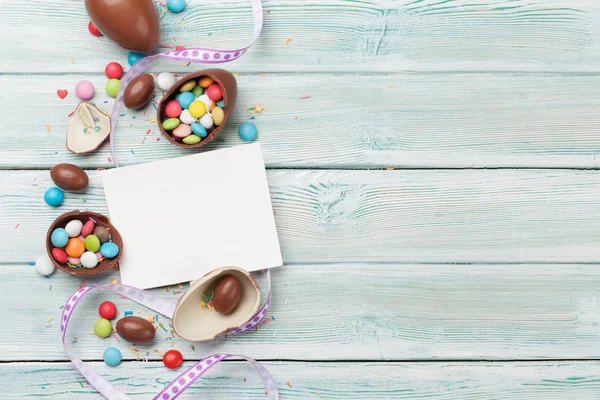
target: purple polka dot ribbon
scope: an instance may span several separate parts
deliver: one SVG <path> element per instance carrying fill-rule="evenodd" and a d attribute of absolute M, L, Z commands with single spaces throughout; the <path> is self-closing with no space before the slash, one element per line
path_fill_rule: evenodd
<path fill-rule="evenodd" d="M 69 322 L 77 305 L 87 293 L 93 290 L 104 290 L 113 292 L 130 299 L 171 319 L 177 305 L 170 301 L 140 289 L 129 286 L 117 284 L 103 284 L 94 286 L 80 288 L 70 296 L 65 305 L 61 318 L 61 329 L 63 345 L 68 356 L 75 367 L 88 382 L 109 400 L 132 400 L 129 396 L 118 388 L 110 383 L 94 370 L 86 365 L 69 347 L 66 340 L 66 333 Z M 249 362 L 260 374 L 265 386 L 267 400 L 279 400 L 277 385 L 275 381 L 266 369 L 258 362 L 248 357 L 242 355 L 222 354 L 215 354 L 201 360 L 185 370 L 181 373 L 155 396 L 152 400 L 173 400 L 177 398 L 204 374 L 223 360 L 229 358 L 240 358 Z M 249 330 L 257 326 L 267 314 L 271 298 L 271 279 L 269 270 L 266 270 L 266 274 L 268 286 L 268 294 L 265 303 L 253 317 L 243 327 L 228 331 L 227 335 Z"/>
<path fill-rule="evenodd" d="M 159 58 L 165 58 L 173 60 L 207 64 L 220 64 L 233 61 L 241 57 L 255 42 L 261 33 L 263 24 L 263 14 L 261 0 L 251 0 L 254 30 L 250 44 L 244 48 L 233 50 L 221 50 L 206 48 L 189 48 L 178 51 L 172 51 L 161 53 L 143 58 L 133 65 L 121 80 L 121 85 L 112 110 L 111 119 L 111 130 L 109 136 L 111 156 L 114 164 L 118 167 L 114 151 L 114 142 L 116 127 L 120 109 L 123 104 L 123 98 L 124 92 L 127 86 L 134 78 L 138 76 L 153 62 Z"/>

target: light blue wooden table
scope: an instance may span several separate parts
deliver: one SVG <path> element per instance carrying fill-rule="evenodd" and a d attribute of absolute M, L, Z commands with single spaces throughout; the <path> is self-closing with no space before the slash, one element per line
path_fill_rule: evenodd
<path fill-rule="evenodd" d="M 98 304 L 107 295 L 89 295 L 68 335 L 74 348 L 109 379 L 136 398 L 149 398 L 176 375 L 163 367 L 157 352 L 177 347 L 188 362 L 217 351 L 246 354 L 263 361 L 278 381 L 282 399 L 599 399 L 600 395 L 600 185 L 597 158 L 600 153 L 600 3 L 596 0 L 318 0 L 265 0 L 265 30 L 257 45 L 228 69 L 239 74 L 239 106 L 221 141 L 206 147 L 213 149 L 240 144 L 235 128 L 250 116 L 245 109 L 261 103 L 265 111 L 254 120 L 260 131 L 285 266 L 274 272 L 273 318 L 258 331 L 191 347 L 159 328 L 156 343 L 133 354 L 125 343 L 90 335 Z M 0 8 L 0 135 L 0 321 L 0 398 L 49 397 L 53 399 L 98 398 L 98 394 L 74 371 L 61 346 L 58 322 L 61 305 L 83 280 L 57 272 L 46 280 L 30 264 L 44 252 L 44 234 L 54 217 L 73 208 L 108 212 L 97 170 L 110 167 L 108 144 L 89 156 L 77 156 L 65 150 L 66 117 L 78 103 L 73 90 L 79 79 L 90 79 L 98 89 L 94 102 L 109 111 L 113 102 L 105 94 L 103 68 L 110 60 L 126 64 L 126 51 L 87 33 L 87 17 L 81 0 L 6 1 Z M 163 16 L 163 42 L 174 45 L 234 48 L 244 44 L 251 33 L 250 6 L 245 0 L 191 1 L 184 14 Z M 126 111 L 118 125 L 116 153 L 123 166 L 189 154 L 164 141 L 143 113 Z M 185 398 L 222 399 L 264 399 L 264 391 L 258 377 L 245 363 L 227 362 L 199 381 Z M 60 162 L 73 162 L 87 169 L 92 183 L 86 194 L 69 194 L 58 210 L 45 205 L 41 196 L 51 184 L 48 169 Z M 126 360 L 118 368 L 107 368 L 101 360 L 103 350 L 111 344 L 120 348 Z M 190 72 L 198 66 L 163 62 L 152 67 L 152 72 Z M 147 309 L 117 298 L 118 308 L 146 317 Z M 113 271 L 87 283 L 106 283 L 119 276 Z M 180 288 L 154 290 L 175 301 Z M 57 98 L 56 89 L 70 90 L 64 101 Z"/>

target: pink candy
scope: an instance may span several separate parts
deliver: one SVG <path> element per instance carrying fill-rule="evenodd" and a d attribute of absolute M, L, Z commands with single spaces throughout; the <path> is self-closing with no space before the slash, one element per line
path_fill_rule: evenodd
<path fill-rule="evenodd" d="M 181 124 L 175 128 L 172 132 L 172 134 L 174 137 L 182 139 L 190 135 L 192 131 L 190 125 L 185 124 Z"/>
<path fill-rule="evenodd" d="M 79 265 L 81 263 L 80 258 L 76 257 L 68 257 L 68 263 L 72 265 Z"/>
<path fill-rule="evenodd" d="M 165 113 L 165 115 L 169 118 L 177 118 L 181 115 L 182 111 L 182 107 L 181 106 L 177 100 L 171 100 L 166 104 L 164 109 Z"/>
<path fill-rule="evenodd" d="M 208 87 L 206 93 L 210 100 L 215 101 L 215 102 L 220 101 L 223 97 L 223 93 L 222 89 L 220 85 L 215 83 Z"/>
<path fill-rule="evenodd" d="M 94 88 L 93 84 L 89 81 L 85 80 L 83 80 L 78 83 L 77 84 L 75 90 L 77 96 L 82 100 L 90 100 L 94 95 Z"/>
<path fill-rule="evenodd" d="M 93 220 L 89 220 L 83 225 L 82 229 L 81 234 L 84 238 L 91 234 L 92 234 L 93 230 L 94 230 L 95 224 Z"/>

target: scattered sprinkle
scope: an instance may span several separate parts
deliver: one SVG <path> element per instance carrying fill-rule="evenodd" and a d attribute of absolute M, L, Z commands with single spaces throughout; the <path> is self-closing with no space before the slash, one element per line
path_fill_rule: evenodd
<path fill-rule="evenodd" d="M 290 41 L 291 43 L 293 39 L 292 38 L 288 38 L 286 41 L 286 45 L 290 43 Z"/>
<path fill-rule="evenodd" d="M 299 98 L 301 99 L 308 99 L 312 97 L 311 95 L 304 95 Z"/>
<path fill-rule="evenodd" d="M 284 305 L 287 306 L 288 302 L 288 298 L 286 298 L 285 301 Z"/>
<path fill-rule="evenodd" d="M 183 285 L 182 287 L 181 283 L 178 284 L 179 289 L 183 289 Z"/>
<path fill-rule="evenodd" d="M 163 357 L 163 353 L 159 350 L 158 349 L 154 349 L 154 352 L 158 353 L 161 357 Z"/>
<path fill-rule="evenodd" d="M 172 37 L 175 42 L 177 40 L 176 36 L 174 36 Z"/>
<path fill-rule="evenodd" d="M 167 332 L 169 331 L 165 328 L 163 323 L 161 322 L 159 322 L 159 326 L 166 332 Z"/>
<path fill-rule="evenodd" d="M 51 131 L 50 125 L 48 124 L 46 124 L 47 132 L 50 133 Z"/>
<path fill-rule="evenodd" d="M 47 323 L 51 322 L 53 319 L 54 318 L 49 318 L 47 321 Z"/>
<path fill-rule="evenodd" d="M 156 138 L 156 141 L 160 141 L 160 138 Z"/>
<path fill-rule="evenodd" d="M 160 44 L 159 46 L 162 48 L 173 48 L 173 46 L 169 44 Z"/>
<path fill-rule="evenodd" d="M 155 320 L 154 316 L 149 314 L 146 319 L 148 322 L 153 323 L 155 322 Z"/>
<path fill-rule="evenodd" d="M 73 60 L 73 56 L 70 56 L 70 63 L 73 64 L 74 63 Z"/>
<path fill-rule="evenodd" d="M 107 157 L 108 162 L 112 162 L 112 159 L 109 157 Z"/>
<path fill-rule="evenodd" d="M 385 168 L 387 169 L 385 170 L 392 171 L 396 169 L 392 167 L 388 167 L 389 168 Z"/>
<path fill-rule="evenodd" d="M 112 278 L 114 279 L 111 279 L 110 284 L 119 284 L 120 281 L 116 278 Z"/>
<path fill-rule="evenodd" d="M 171 347 L 174 347 L 174 341 L 171 342 Z"/>
<path fill-rule="evenodd" d="M 272 338 L 276 337 L 277 332 L 276 328 L 272 337 L 274 337 Z"/>
<path fill-rule="evenodd" d="M 124 311 L 124 316 L 133 315 L 133 312 L 131 311 Z"/>
<path fill-rule="evenodd" d="M 393 88 L 395 86 L 393 85 L 389 85 L 389 88 Z"/>
<path fill-rule="evenodd" d="M 262 113 L 264 109 L 264 107 L 260 104 L 258 104 L 254 106 L 254 111 L 259 114 L 263 114 Z"/>
<path fill-rule="evenodd" d="M 52 285 L 49 285 L 49 291 L 52 291 Z"/>
<path fill-rule="evenodd" d="M 16 224 L 15 228 L 13 229 L 17 229 L 18 228 L 20 224 Z"/>
<path fill-rule="evenodd" d="M 288 387 L 292 388 L 292 386 L 290 382 L 288 380 L 287 385 Z"/>
<path fill-rule="evenodd" d="M 135 355 L 139 355 L 140 351 L 139 350 L 132 347 L 129 348 L 129 349 L 131 353 L 133 353 Z"/>
<path fill-rule="evenodd" d="M 120 342 L 119 338 L 115 335 L 113 333 L 112 337 L 118 342 L 116 343 L 120 343 Z"/>
<path fill-rule="evenodd" d="M 83 280 L 85 281 L 82 281 L 80 285 L 79 284 L 78 289 L 82 289 L 82 288 L 86 287 L 87 280 Z"/>
<path fill-rule="evenodd" d="M 318 396 L 322 395 L 321 394 L 321 392 L 317 391 L 315 394 Z"/>
<path fill-rule="evenodd" d="M 78 382 L 83 389 L 84 386 L 82 382 Z"/>
<path fill-rule="evenodd" d="M 192 63 L 190 62 L 189 62 L 185 65 L 188 66 Z"/>
<path fill-rule="evenodd" d="M 233 73 L 232 75 L 236 77 L 241 75 L 238 73 Z"/>
<path fill-rule="evenodd" d="M 166 292 L 169 292 L 170 290 L 170 286 L 167 286 L 166 288 Z"/>
<path fill-rule="evenodd" d="M 190 347 L 192 351 L 195 351 L 195 345 L 193 344 L 191 344 Z"/>
<path fill-rule="evenodd" d="M 130 150 L 131 154 L 135 154 L 133 150 L 132 149 Z"/>

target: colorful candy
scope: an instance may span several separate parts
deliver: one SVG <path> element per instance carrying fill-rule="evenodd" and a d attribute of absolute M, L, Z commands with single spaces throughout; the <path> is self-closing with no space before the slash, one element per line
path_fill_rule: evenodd
<path fill-rule="evenodd" d="M 213 85 L 209 86 L 206 92 L 207 96 L 212 100 L 216 102 L 217 101 L 221 100 L 223 97 L 223 92 L 221 86 L 218 84 L 211 84 Z"/>
<path fill-rule="evenodd" d="M 153 76 L 149 74 L 141 74 L 132 80 L 125 89 L 123 96 L 123 103 L 128 108 L 136 110 L 144 108 L 152 99 L 154 94 L 155 82 Z"/>
<path fill-rule="evenodd" d="M 56 247 L 64 247 L 68 243 L 69 237 L 68 232 L 63 228 L 55 228 L 51 234 L 51 244 Z"/>
<path fill-rule="evenodd" d="M 199 136 L 199 137 L 203 138 L 207 136 L 207 131 L 205 127 L 198 123 L 193 123 L 191 126 L 192 130 L 194 134 Z"/>
<path fill-rule="evenodd" d="M 95 222 L 91 219 L 84 224 L 81 230 L 81 235 L 85 237 L 84 238 L 91 234 L 95 228 Z"/>
<path fill-rule="evenodd" d="M 223 123 L 225 118 L 225 114 L 223 109 L 219 107 L 214 107 L 214 108 L 211 112 L 212 118 L 215 126 L 219 126 Z"/>
<path fill-rule="evenodd" d="M 180 124 L 172 131 L 172 135 L 175 137 L 182 139 L 190 135 L 192 131 L 190 125 L 184 124 Z"/>
<path fill-rule="evenodd" d="M 96 236 L 92 235 L 89 235 L 85 237 L 85 241 L 84 242 L 86 250 L 87 250 L 94 253 L 100 250 L 100 241 Z"/>
<path fill-rule="evenodd" d="M 89 178 L 85 171 L 76 165 L 67 163 L 60 163 L 51 168 L 50 175 L 53 182 L 60 188 L 67 191 L 82 191 L 86 189 L 89 182 Z"/>
<path fill-rule="evenodd" d="M 142 53 L 131 51 L 130 51 L 127 58 L 129 65 L 132 66 L 140 60 L 146 56 Z"/>
<path fill-rule="evenodd" d="M 116 325 L 116 331 L 123 339 L 136 344 L 151 342 L 155 337 L 155 327 L 150 322 L 143 318 L 135 316 L 126 316 L 118 321 Z"/>
<path fill-rule="evenodd" d="M 88 24 L 88 29 L 91 34 L 98 37 L 103 36 L 103 35 L 96 27 L 91 20 Z"/>
<path fill-rule="evenodd" d="M 166 4 L 169 11 L 176 13 L 183 11 L 186 5 L 186 4 L 185 0 L 167 0 Z"/>
<path fill-rule="evenodd" d="M 211 109 L 210 108 L 211 101 L 207 94 L 202 94 L 197 100 L 201 101 L 205 104 L 207 109 Z"/>
<path fill-rule="evenodd" d="M 58 262 L 62 264 L 67 262 L 68 258 L 67 254 L 66 254 L 62 249 L 54 247 L 51 252 L 54 259 Z"/>
<path fill-rule="evenodd" d="M 35 268 L 38 273 L 44 276 L 48 276 L 52 274 L 55 270 L 56 267 L 48 257 L 49 256 L 43 256 L 38 258 L 35 262 Z"/>
<path fill-rule="evenodd" d="M 100 241 L 102 244 L 109 241 L 109 234 L 108 229 L 102 226 L 98 226 L 93 229 L 93 234 L 97 237 L 98 237 Z"/>
<path fill-rule="evenodd" d="M 71 237 L 78 237 L 82 232 L 83 223 L 79 220 L 75 219 L 69 222 L 68 222 L 64 229 L 66 230 L 70 238 Z"/>
<path fill-rule="evenodd" d="M 192 116 L 196 118 L 199 118 L 203 116 L 206 112 L 207 107 L 206 106 L 202 101 L 196 100 L 191 103 L 189 107 L 189 111 Z"/>
<path fill-rule="evenodd" d="M 256 139 L 257 137 L 257 129 L 255 125 L 253 123 L 249 122 L 243 122 L 238 129 L 238 133 L 241 139 L 245 141 L 252 141 Z"/>
<path fill-rule="evenodd" d="M 208 130 L 212 128 L 214 124 L 212 117 L 208 112 L 201 117 L 199 121 L 202 126 Z"/>
<path fill-rule="evenodd" d="M 99 261 L 95 253 L 91 251 L 86 251 L 81 255 L 80 259 L 81 263 L 84 268 L 95 268 L 97 265 Z"/>
<path fill-rule="evenodd" d="M 199 143 L 202 139 L 202 138 L 194 134 L 190 134 L 182 139 L 182 142 L 186 144 L 191 145 Z"/>
<path fill-rule="evenodd" d="M 203 89 L 201 86 L 197 85 L 192 89 L 191 93 L 196 97 L 198 97 L 202 95 L 204 90 Z"/>
<path fill-rule="evenodd" d="M 86 101 L 91 99 L 94 95 L 94 88 L 93 84 L 89 81 L 85 80 L 81 80 L 83 81 L 78 82 L 75 89 L 76 95 L 82 100 Z"/>
<path fill-rule="evenodd" d="M 115 318 L 117 313 L 117 309 L 115 304 L 109 301 L 104 301 L 106 302 L 101 303 L 98 310 L 100 317 L 109 320 L 111 320 Z"/>
<path fill-rule="evenodd" d="M 85 245 L 83 241 L 79 238 L 70 238 L 65 247 L 65 250 L 69 257 L 81 257 L 82 255 L 85 251 Z"/>
<path fill-rule="evenodd" d="M 175 83 L 176 79 L 174 75 L 168 72 L 163 72 L 158 75 L 157 79 L 157 83 L 160 89 L 164 91 L 168 91 Z"/>
<path fill-rule="evenodd" d="M 163 354 L 163 362 L 166 367 L 170 369 L 176 369 L 182 364 L 183 360 L 182 354 L 179 351 L 175 350 L 170 350 Z"/>
<path fill-rule="evenodd" d="M 211 86 L 214 82 L 214 80 L 210 77 L 206 76 L 202 76 L 198 81 L 198 85 L 203 88 L 207 88 Z"/>
<path fill-rule="evenodd" d="M 121 65 L 119 63 L 115 62 L 111 62 L 106 65 L 105 70 L 105 75 L 110 79 L 121 79 L 121 78 L 123 74 L 123 69 Z"/>
<path fill-rule="evenodd" d="M 106 93 L 111 97 L 116 98 L 118 94 L 121 85 L 121 81 L 118 79 L 110 79 L 106 84 L 105 89 Z"/>
<path fill-rule="evenodd" d="M 188 111 L 187 109 L 182 111 L 180 116 L 179 117 L 179 118 L 182 123 L 190 125 L 196 123 L 197 121 L 197 119 L 190 114 L 189 109 Z"/>
<path fill-rule="evenodd" d="M 109 347 L 104 351 L 103 355 L 103 359 L 104 361 L 108 366 L 115 367 L 119 365 L 122 359 L 122 357 L 121 353 L 117 348 L 113 347 Z"/>
<path fill-rule="evenodd" d="M 112 325 L 110 321 L 106 319 L 102 318 L 95 322 L 93 330 L 96 335 L 102 338 L 105 338 L 111 335 L 112 331 Z"/>
<path fill-rule="evenodd" d="M 108 258 L 112 258 L 116 257 L 119 253 L 119 248 L 115 243 L 111 242 L 106 242 L 100 247 L 100 251 L 102 255 Z"/>
<path fill-rule="evenodd" d="M 169 118 L 162 123 L 163 128 L 166 130 L 172 130 L 176 128 L 180 123 L 180 120 L 176 118 Z"/>
<path fill-rule="evenodd" d="M 181 93 L 190 91 L 194 88 L 196 84 L 195 81 L 188 81 L 190 82 L 186 82 L 184 85 L 183 84 L 179 90 Z"/>
<path fill-rule="evenodd" d="M 49 205 L 55 207 L 57 207 L 61 205 L 64 199 L 64 195 L 62 191 L 59 189 L 55 187 L 51 188 L 50 188 L 45 192 L 44 197 L 44 201 Z"/>
<path fill-rule="evenodd" d="M 177 101 L 179 102 L 180 106 L 184 109 L 188 109 L 192 103 L 196 100 L 196 96 L 191 92 L 183 92 L 179 97 Z"/>

